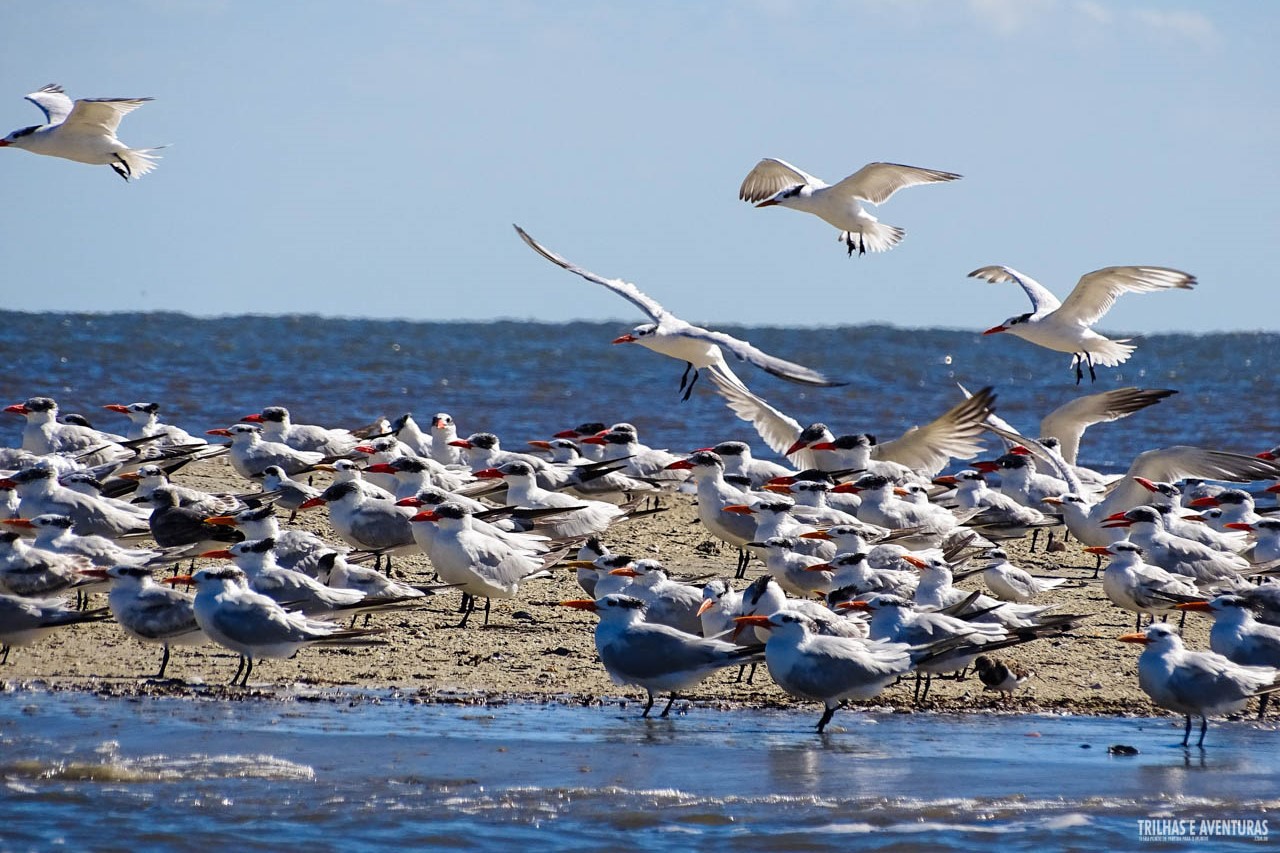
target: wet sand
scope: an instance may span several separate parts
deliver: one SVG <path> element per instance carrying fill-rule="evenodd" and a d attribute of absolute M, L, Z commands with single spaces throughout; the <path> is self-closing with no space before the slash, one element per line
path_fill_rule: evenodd
<path fill-rule="evenodd" d="M 583 597 L 571 570 L 558 569 L 554 579 L 529 582 L 514 600 L 495 600 L 487 628 L 479 611 L 466 628 L 458 628 L 457 593 L 431 597 L 421 609 L 374 616 L 374 625 L 388 629 L 387 646 L 304 650 L 292 660 L 259 662 L 247 689 L 225 687 L 236 667 L 237 656 L 217 646 L 175 647 L 164 682 L 147 678 L 159 668 L 161 649 L 132 640 L 111 622 L 65 628 L 33 646 L 16 648 L 0 674 L 12 690 L 25 684 L 117 694 L 268 696 L 298 684 L 358 688 L 398 688 L 428 700 L 459 701 L 556 698 L 585 703 L 620 697 L 643 700 L 643 690 L 612 684 L 596 657 L 593 634 L 596 616 L 557 606 L 559 600 Z M 925 710 L 957 712 L 991 709 L 1086 714 L 1160 714 L 1137 686 L 1136 661 L 1139 649 L 1114 638 L 1133 629 L 1133 616 L 1109 603 L 1094 576 L 1095 559 L 1072 541 L 1064 552 L 1029 554 L 1028 540 L 1007 545 L 1011 561 L 1038 574 L 1067 577 L 1084 585 L 1048 593 L 1040 602 L 1055 605 L 1055 611 L 1089 616 L 1069 637 L 1039 640 L 997 653 L 1035 672 L 1028 686 L 1002 701 L 973 676 L 961 681 L 935 679 Z M 613 551 L 662 560 L 670 573 L 680 576 L 733 575 L 737 553 L 712 537 L 698 521 L 691 496 L 665 496 L 667 511 L 617 525 L 603 538 Z M 714 675 L 686 695 L 696 705 L 782 707 L 803 705 L 776 688 L 762 666 L 753 684 L 734 683 L 735 668 Z M 223 459 L 190 465 L 175 476 L 177 482 L 215 491 L 247 491 Z M 426 556 L 396 557 L 394 571 L 420 583 L 432 574 Z M 883 693 L 877 704 L 905 711 L 912 708 L 912 684 L 906 680 Z M 296 523 L 338 543 L 323 508 L 301 513 Z M 1185 635 L 1191 648 L 1206 648 L 1209 619 L 1190 618 Z M 982 589 L 979 575 L 957 584 L 966 589 Z M 757 562 L 739 588 L 763 571 Z"/>

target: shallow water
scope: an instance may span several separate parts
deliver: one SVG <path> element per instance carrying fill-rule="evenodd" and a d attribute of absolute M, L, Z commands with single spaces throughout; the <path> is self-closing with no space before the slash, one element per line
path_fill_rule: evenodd
<path fill-rule="evenodd" d="M 237 850 L 280 850 L 283 841 L 312 850 L 348 850 L 380 845 L 498 850 L 520 847 L 592 850 L 623 845 L 645 849 L 808 849 L 812 848 L 1009 850 L 1066 849 L 1187 849 L 1185 841 L 1143 842 L 1137 820 L 1157 818 L 1263 819 L 1280 805 L 1280 761 L 1273 724 L 1215 723 L 1205 750 L 1180 748 L 1181 727 L 1169 719 L 840 712 L 824 737 L 812 731 L 818 711 L 691 710 L 667 720 L 640 720 L 636 704 L 580 707 L 555 703 L 484 706 L 422 704 L 381 692 L 340 699 L 246 702 L 103 698 L 81 693 L 9 692 L 0 697 L 0 847 L 10 850 L 88 847 L 150 850 L 203 847 L 235 837 Z M 1256 840 L 1217 838 L 1214 847 L 1261 849 Z M 1138 747 L 1135 757 L 1109 756 L 1112 743 Z"/>

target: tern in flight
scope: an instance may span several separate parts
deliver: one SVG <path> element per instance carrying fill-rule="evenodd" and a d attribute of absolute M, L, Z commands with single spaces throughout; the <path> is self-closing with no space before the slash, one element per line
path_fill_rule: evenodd
<path fill-rule="evenodd" d="M 0 147 L 13 147 L 48 156 L 53 156 L 93 165 L 109 165 L 125 180 L 142 176 L 155 168 L 158 148 L 131 149 L 115 137 L 123 116 L 141 106 L 152 98 L 100 98 L 72 100 L 59 85 L 51 84 L 25 96 L 45 113 L 47 124 L 19 128 L 0 140 Z"/>
<path fill-rule="evenodd" d="M 747 175 L 738 191 L 740 200 L 756 203 L 756 207 L 780 206 L 814 214 L 840 230 L 839 239 L 846 244 L 848 253 L 885 252 L 897 245 L 905 235 L 905 230 L 880 222 L 862 207 L 860 201 L 880 205 L 902 188 L 923 184 L 954 181 L 962 176 L 954 173 L 885 162 L 871 162 L 834 185 L 830 185 L 784 161 L 765 157 Z"/>
<path fill-rule="evenodd" d="M 1113 341 L 1090 328 L 1108 312 L 1120 295 L 1130 292 L 1148 292 L 1172 289 L 1192 289 L 1196 283 L 1196 277 L 1172 268 L 1145 266 L 1120 266 L 1103 268 L 1083 275 L 1065 301 L 1061 301 L 1035 280 L 1007 266 L 986 266 L 973 271 L 968 275 L 994 283 L 1013 282 L 1021 286 L 1031 301 L 1033 311 L 1007 319 L 1001 324 L 986 330 L 984 335 L 1007 332 L 1042 347 L 1072 354 L 1077 384 L 1082 380 L 1083 368 L 1087 364 L 1092 381 L 1096 381 L 1095 365 L 1113 367 L 1125 362 L 1136 348 L 1125 339 Z"/>
<path fill-rule="evenodd" d="M 631 333 L 620 336 L 613 343 L 636 343 L 661 354 L 687 363 L 680 385 L 684 400 L 688 399 L 701 370 L 708 370 L 718 384 L 727 383 L 746 391 L 746 386 L 726 364 L 722 350 L 726 350 L 736 357 L 778 377 L 801 384 L 828 387 L 847 384 L 832 380 L 807 367 L 775 357 L 740 339 L 693 325 L 675 316 L 632 284 L 618 279 L 607 279 L 575 265 L 539 244 L 518 226 L 513 226 L 522 239 L 535 251 L 553 263 L 588 280 L 603 286 L 623 297 L 647 314 L 652 322 L 635 327 Z"/>

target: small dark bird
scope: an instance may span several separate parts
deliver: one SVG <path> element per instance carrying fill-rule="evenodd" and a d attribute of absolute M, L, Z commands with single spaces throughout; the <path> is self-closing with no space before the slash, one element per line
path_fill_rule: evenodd
<path fill-rule="evenodd" d="M 1007 696 L 1017 689 L 1030 679 L 1034 673 L 1016 664 L 1004 661 L 1000 659 L 984 655 L 978 657 L 974 662 L 978 677 L 984 685 L 984 691 L 997 691 Z"/>

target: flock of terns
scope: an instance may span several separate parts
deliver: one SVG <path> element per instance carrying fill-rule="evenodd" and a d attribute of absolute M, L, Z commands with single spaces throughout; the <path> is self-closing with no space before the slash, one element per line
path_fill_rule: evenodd
<path fill-rule="evenodd" d="M 100 431 L 81 416 L 62 416 L 51 397 L 33 397 L 4 410 L 26 418 L 22 447 L 0 451 L 0 640 L 7 651 L 65 625 L 112 618 L 133 638 L 163 645 L 162 676 L 173 644 L 215 642 L 241 655 L 234 683 L 246 684 L 256 659 L 289 657 L 311 644 L 381 644 L 381 629 L 355 626 L 358 616 L 416 606 L 428 595 L 460 593 L 463 628 L 482 599 L 487 623 L 493 598 L 514 598 L 525 583 L 568 565 L 588 596 L 562 604 L 599 614 L 595 637 L 600 659 L 613 680 L 645 689 L 648 715 L 658 693 L 685 691 L 722 667 L 764 664 L 783 691 L 824 705 L 819 732 L 844 702 L 871 699 L 903 676 L 915 676 L 917 699 L 927 696 L 931 677 L 975 669 L 989 689 L 1012 692 L 1028 675 L 993 652 L 1073 630 L 1083 618 L 1036 603 L 1064 580 L 1037 577 L 1009 563 L 1005 542 L 1063 529 L 1108 563 L 1101 579 L 1108 599 L 1136 616 L 1136 631 L 1118 639 L 1145 645 L 1138 662 L 1139 686 L 1160 706 L 1186 716 L 1185 746 L 1198 716 L 1202 746 L 1209 715 L 1234 712 L 1280 688 L 1280 586 L 1266 580 L 1280 568 L 1280 524 L 1256 492 L 1224 485 L 1280 481 L 1280 447 L 1252 455 L 1186 445 L 1145 451 L 1122 476 L 1092 471 L 1076 461 L 1086 427 L 1130 415 L 1176 392 L 1128 387 L 1079 397 L 1047 415 L 1034 438 L 998 418 L 991 388 L 969 393 L 943 415 L 890 441 L 801 423 L 754 393 L 729 367 L 726 354 L 791 382 L 822 387 L 844 383 L 731 336 L 683 321 L 629 282 L 601 277 L 548 250 L 517 225 L 518 236 L 540 256 L 627 299 L 650 319 L 613 343 L 635 343 L 686 364 L 680 387 L 686 400 L 701 375 L 787 464 L 755 459 L 748 444 L 732 440 L 680 455 L 645 446 L 632 424 L 587 423 L 519 452 L 505 450 L 493 432 L 460 437 L 449 415 L 440 412 L 425 431 L 408 415 L 354 432 L 293 423 L 277 405 L 207 433 L 230 440 L 219 446 L 160 421 L 155 402 L 107 405 L 131 423 L 122 434 Z M 1033 309 L 989 328 L 1071 356 L 1076 379 L 1127 360 L 1135 348 L 1092 329 L 1122 294 L 1193 288 L 1195 277 L 1164 266 L 1115 266 L 1087 273 L 1063 301 L 1030 277 L 1006 266 L 986 266 L 970 276 L 1023 287 Z M 905 235 L 866 211 L 906 187 L 958 180 L 958 173 L 873 162 L 832 186 L 779 159 L 765 158 L 749 172 L 738 193 L 743 201 L 812 213 L 837 228 L 849 254 L 888 251 Z M 697 588 L 670 577 L 658 562 L 610 552 L 605 543 L 610 527 L 643 514 L 672 489 L 695 493 L 699 520 L 709 533 L 739 551 L 738 578 L 760 561 L 767 570 L 741 591 L 725 578 Z M 130 149 L 115 137 L 121 118 L 150 99 L 72 99 L 51 84 L 26 97 L 45 113 L 46 123 L 11 132 L 0 145 L 111 168 L 128 181 L 154 169 L 157 149 Z M 170 478 L 188 463 L 222 455 L 247 485 L 244 495 L 205 494 Z M 1212 614 L 1211 651 L 1188 650 L 1166 618 L 1193 610 Z M 403 553 L 425 553 L 437 577 L 428 585 L 394 580 L 390 561 Z M 280 521 L 325 506 L 339 545 Z M 155 581 L 153 570 L 197 557 L 220 561 L 212 567 Z M 947 474 L 956 461 L 978 458 L 984 431 L 998 435 L 1005 452 Z M 82 599 L 107 584 L 109 607 L 72 609 L 61 596 L 74 591 Z M 957 577 L 980 573 L 991 595 L 954 587 Z M 318 470 L 333 474 L 323 491 L 302 478 Z"/>

